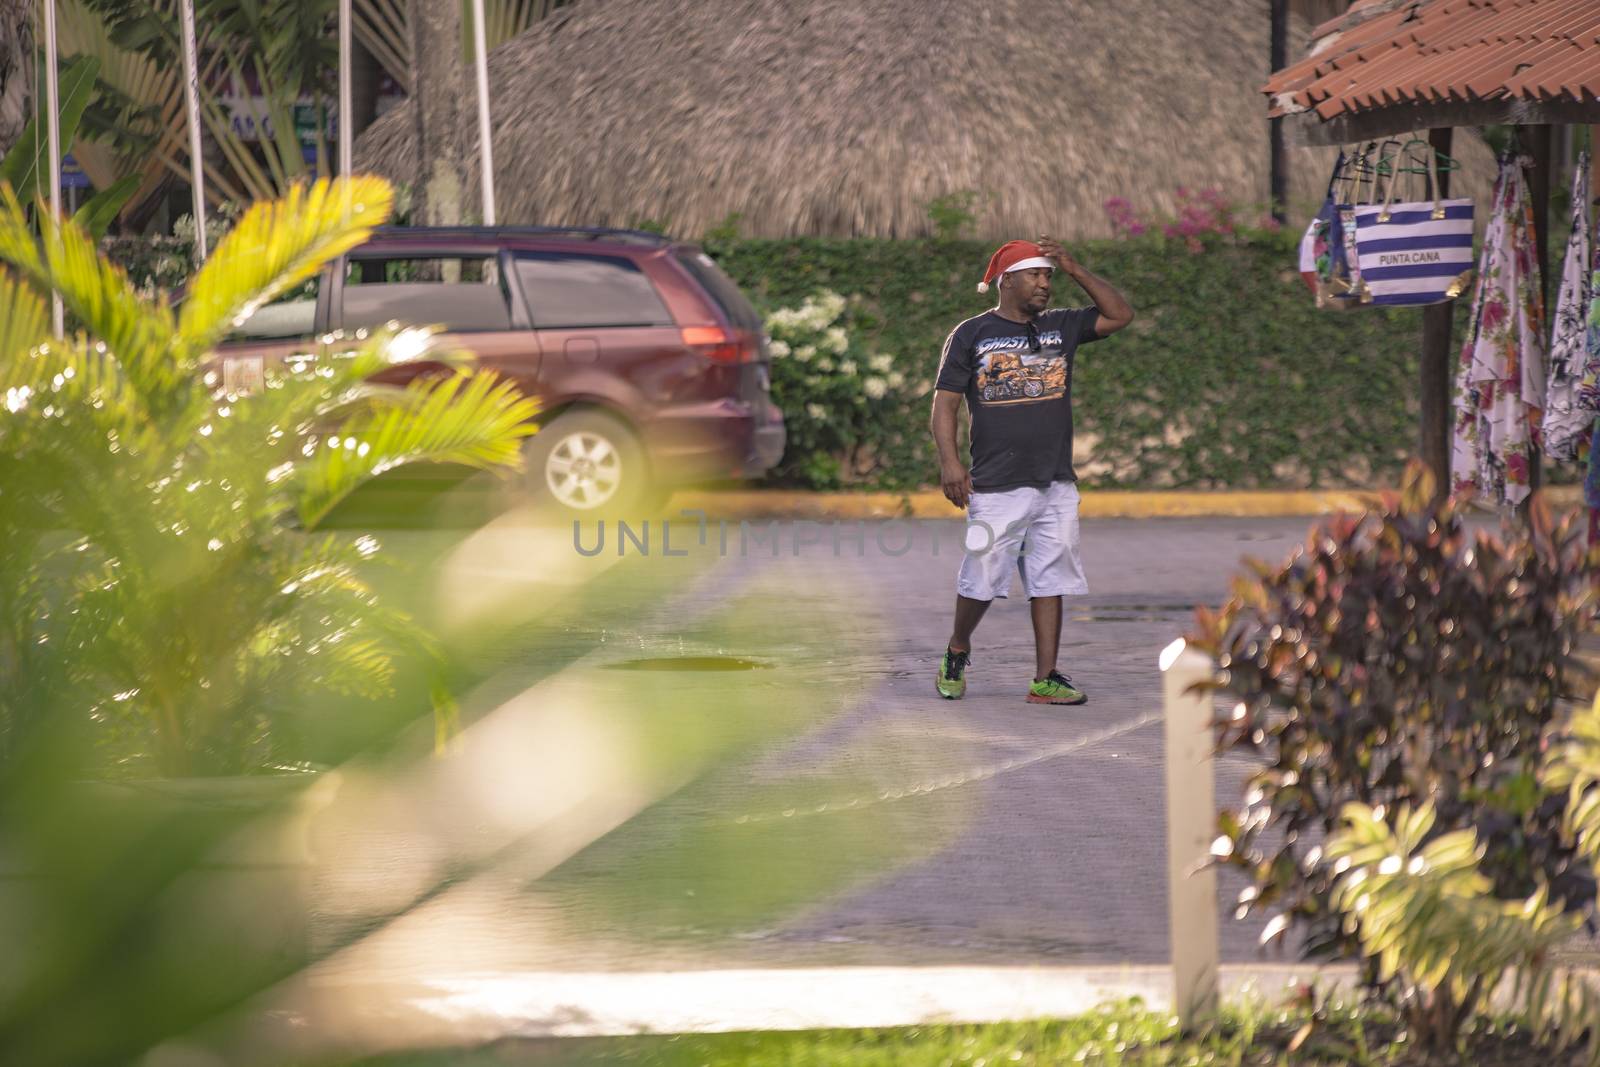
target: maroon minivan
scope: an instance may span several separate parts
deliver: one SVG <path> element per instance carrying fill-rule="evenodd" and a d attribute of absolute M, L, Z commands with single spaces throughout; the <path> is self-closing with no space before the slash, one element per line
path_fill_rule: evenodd
<path fill-rule="evenodd" d="M 482 365 L 514 380 L 541 401 L 540 431 L 526 442 L 524 484 L 533 495 L 573 512 L 616 511 L 659 503 L 670 490 L 683 484 L 760 476 L 779 461 L 786 441 L 782 414 L 772 401 L 763 320 L 737 287 L 702 250 L 650 233 L 629 230 L 526 227 L 385 228 L 323 270 L 310 295 L 260 309 L 219 352 L 225 371 L 250 373 L 250 365 L 319 349 L 324 335 L 388 323 L 440 326 L 443 345 L 473 351 Z M 420 369 L 409 365 L 384 374 L 379 380 L 401 384 Z"/>

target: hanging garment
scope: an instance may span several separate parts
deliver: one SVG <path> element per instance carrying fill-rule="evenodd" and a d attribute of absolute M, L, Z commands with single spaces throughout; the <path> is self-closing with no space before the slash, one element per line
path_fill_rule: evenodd
<path fill-rule="evenodd" d="M 1523 176 L 1522 158 L 1508 155 L 1501 159 L 1491 215 L 1485 236 L 1466 341 L 1462 349 L 1458 376 L 1451 468 L 1456 491 L 1475 491 L 1500 505 L 1515 506 L 1530 494 L 1531 456 L 1538 445 L 1546 382 L 1543 334 L 1543 304 L 1531 204 Z"/>
<path fill-rule="evenodd" d="M 1600 239 L 1594 241 L 1586 335 L 1587 362 L 1579 390 L 1579 404 L 1592 412 L 1600 412 Z M 1600 418 L 1595 418 L 1584 488 L 1585 505 L 1588 510 L 1589 547 L 1593 548 L 1600 543 Z"/>
<path fill-rule="evenodd" d="M 1565 255 L 1551 339 L 1544 425 L 1545 454 L 1562 461 L 1573 461 L 1591 431 L 1595 411 L 1584 403 L 1580 393 L 1588 362 L 1588 322 L 1591 300 L 1591 254 L 1589 157 L 1587 151 L 1579 155 L 1572 186 L 1572 228 Z"/>
<path fill-rule="evenodd" d="M 1589 289 L 1590 295 L 1586 333 L 1586 362 L 1578 392 L 1578 403 L 1592 413 L 1600 413 L 1600 232 L 1592 242 L 1592 260 Z"/>

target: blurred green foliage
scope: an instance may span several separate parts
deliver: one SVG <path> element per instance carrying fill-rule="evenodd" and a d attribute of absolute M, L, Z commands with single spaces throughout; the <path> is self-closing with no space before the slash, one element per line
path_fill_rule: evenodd
<path fill-rule="evenodd" d="M 255 307 L 314 273 L 324 261 L 361 240 L 388 212 L 388 186 L 372 180 L 335 185 L 323 182 L 252 210 L 193 279 L 181 310 L 140 296 L 76 224 L 44 220 L 41 238 L 7 186 L 0 191 L 0 295 L 0 381 L 8 417 L 0 421 L 0 528 L 7 548 L 0 570 L 0 671 L 16 681 L 0 691 L 0 758 L 17 758 L 38 730 L 60 718 L 94 737 L 101 750 L 95 774 L 192 775 L 261 770 L 299 762 L 292 725 L 309 692 L 377 696 L 393 691 L 396 658 L 428 648 L 429 638 L 411 619 L 380 604 L 358 570 L 375 541 L 313 531 L 338 504 L 380 472 L 413 462 L 444 462 L 487 468 L 514 462 L 534 406 L 488 375 L 447 375 L 401 389 L 375 390 L 365 383 L 373 373 L 428 350 L 425 333 L 378 331 L 344 356 L 257 369 L 254 382 L 231 382 L 233 368 L 211 360 L 214 344 Z M 75 330 L 60 342 L 47 338 L 45 298 L 59 295 Z"/>
<path fill-rule="evenodd" d="M 884 820 L 816 822 L 803 843 L 832 862 L 784 885 L 763 878 L 762 865 L 795 847 L 769 828 L 757 841 L 724 825 L 681 827 L 658 806 L 723 766 L 826 720 L 855 696 L 842 686 L 802 702 L 773 702 L 816 669 L 797 610 L 832 618 L 842 591 L 813 576 L 805 594 L 728 579 L 694 610 L 652 611 L 703 573 L 711 558 L 580 561 L 567 531 L 541 531 L 502 514 L 491 529 L 382 531 L 391 552 L 369 533 L 360 495 L 386 473 L 503 465 L 515 458 L 531 407 L 488 375 L 453 372 L 461 357 L 432 349 L 421 332 L 382 330 L 315 358 L 249 368 L 214 360 L 214 344 L 256 307 L 293 288 L 385 217 L 388 189 L 373 180 L 315 185 L 247 211 L 188 285 L 181 306 L 142 295 L 77 226 L 44 221 L 42 235 L 13 197 L 0 204 L 0 541 L 0 880 L 0 1064 L 51 1067 L 92 1063 L 223 1062 L 246 1046 L 252 1062 L 348 1061 L 348 1050 L 297 1053 L 298 1019 L 281 1048 L 261 1034 L 287 1016 L 260 998 L 330 953 L 391 929 L 421 906 L 447 908 L 466 882 L 528 880 L 505 903 L 529 907 L 559 864 L 632 819 L 691 842 L 700 902 L 678 900 L 655 917 L 705 929 L 724 917 L 774 920 L 908 857 L 883 842 Z M 605 853 L 592 914 L 625 931 L 639 901 L 660 900 L 680 884 L 655 849 Z M 426 803 L 427 819 L 339 825 L 365 847 L 315 856 L 317 823 L 355 781 L 400 806 Z M 757 660 L 765 670 L 683 677 L 603 670 L 610 650 Z M 427 516 L 458 511 L 461 478 L 443 478 L 407 506 Z M 402 390 L 371 385 L 370 376 L 400 360 L 425 358 L 434 372 Z M 464 695 L 473 721 L 443 747 L 426 720 Z M 314 871 L 346 887 L 326 922 L 310 915 Z M 488 941 L 515 939 L 505 915 L 468 913 Z M 63 298 L 69 335 L 49 338 L 47 296 Z M 393 836 L 427 839 L 414 852 L 391 855 Z M 418 797 L 431 780 L 471 787 Z M 817 778 L 813 806 L 840 784 Z M 757 790 L 761 804 L 797 802 Z M 925 825 L 917 848 L 938 847 Z"/>

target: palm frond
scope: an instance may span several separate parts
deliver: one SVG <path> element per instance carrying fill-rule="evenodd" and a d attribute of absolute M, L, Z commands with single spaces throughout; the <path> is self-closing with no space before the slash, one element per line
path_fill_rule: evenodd
<path fill-rule="evenodd" d="M 412 53 L 405 0 L 354 0 L 354 34 L 408 94 L 412 92 Z"/>
<path fill-rule="evenodd" d="M 29 394 L 55 398 L 55 402 L 74 401 L 74 411 L 101 429 L 114 430 L 131 440 L 149 431 L 148 413 L 140 397 L 129 388 L 116 363 L 102 348 L 79 337 L 57 341 L 42 339 L 18 359 L 0 364 L 0 390 L 20 392 L 14 402 L 29 403 Z M 4 299 L 0 296 L 0 314 L 4 309 Z"/>
<path fill-rule="evenodd" d="M 181 313 L 179 333 L 196 351 L 208 350 L 229 330 L 279 293 L 313 275 L 324 263 L 366 240 L 372 229 L 388 219 L 394 201 L 391 186 L 380 178 L 357 177 L 294 185 L 282 199 L 253 205 L 220 245 L 216 255 L 196 274 Z"/>
<path fill-rule="evenodd" d="M 414 68 L 409 22 L 409 11 L 405 0 L 354 0 L 354 34 L 409 96 Z M 486 46 L 491 50 L 525 32 L 558 9 L 558 0 L 486 0 L 484 5 Z M 462 21 L 464 58 L 471 60 L 471 8 L 464 8 Z"/>
<path fill-rule="evenodd" d="M 360 412 L 371 412 L 402 401 L 409 395 L 391 387 L 374 387 L 368 380 L 381 372 L 413 359 L 452 360 L 430 351 L 425 340 L 429 329 L 390 326 L 379 328 L 344 350 L 341 342 L 349 339 L 334 338 L 324 352 L 265 370 L 265 388 L 243 395 L 231 394 L 219 387 L 215 391 L 216 402 L 227 407 L 229 416 L 216 422 L 211 440 L 216 453 L 258 457 L 264 449 L 292 463 L 300 461 L 307 436 L 347 421 Z"/>
<path fill-rule="evenodd" d="M 37 293 L 22 284 L 8 272 L 0 271 L 0 388 L 8 389 L 23 383 L 26 372 L 22 369 L 33 359 L 33 350 L 48 337 L 45 302 Z"/>
<path fill-rule="evenodd" d="M 403 465 L 422 462 L 456 464 L 477 468 L 517 465 L 520 461 L 519 440 L 535 431 L 530 421 L 538 410 L 536 402 L 522 395 L 513 384 L 486 372 L 413 383 L 391 404 L 355 415 L 322 441 L 301 475 L 299 509 L 301 520 L 308 529 L 316 527 L 336 506 L 362 484 L 381 473 Z"/>
<path fill-rule="evenodd" d="M 36 116 L 24 129 L 21 136 L 0 161 L 0 179 L 15 189 L 20 198 L 32 200 L 42 184 L 48 194 L 49 161 L 46 150 L 46 138 L 42 116 Z M 77 58 L 61 76 L 58 119 L 61 144 L 69 147 L 75 138 L 78 125 L 94 91 L 95 81 L 99 71 L 99 60 L 86 56 Z"/>
<path fill-rule="evenodd" d="M 121 364 L 128 381 L 150 400 L 157 400 L 190 372 L 191 368 L 176 366 L 172 359 L 175 330 L 172 314 L 163 301 L 148 302 L 137 292 L 123 270 L 100 255 L 91 237 L 72 221 L 58 221 L 48 212 L 38 213 L 42 239 L 36 239 L 20 202 L 8 186 L 0 186 L 0 260 L 10 264 L 19 275 L 44 293 L 55 292 L 91 337 L 104 343 Z"/>

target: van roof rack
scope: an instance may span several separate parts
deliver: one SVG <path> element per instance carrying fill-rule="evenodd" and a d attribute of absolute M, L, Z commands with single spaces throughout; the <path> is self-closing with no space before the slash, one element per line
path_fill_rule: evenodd
<path fill-rule="evenodd" d="M 654 247 L 664 246 L 674 243 L 672 239 L 657 233 L 635 229 L 599 227 L 568 227 L 525 225 L 501 226 L 432 226 L 378 227 L 373 234 L 388 237 L 459 237 L 480 239 L 490 237 L 538 237 L 580 240 L 616 240 L 626 243 Z"/>

